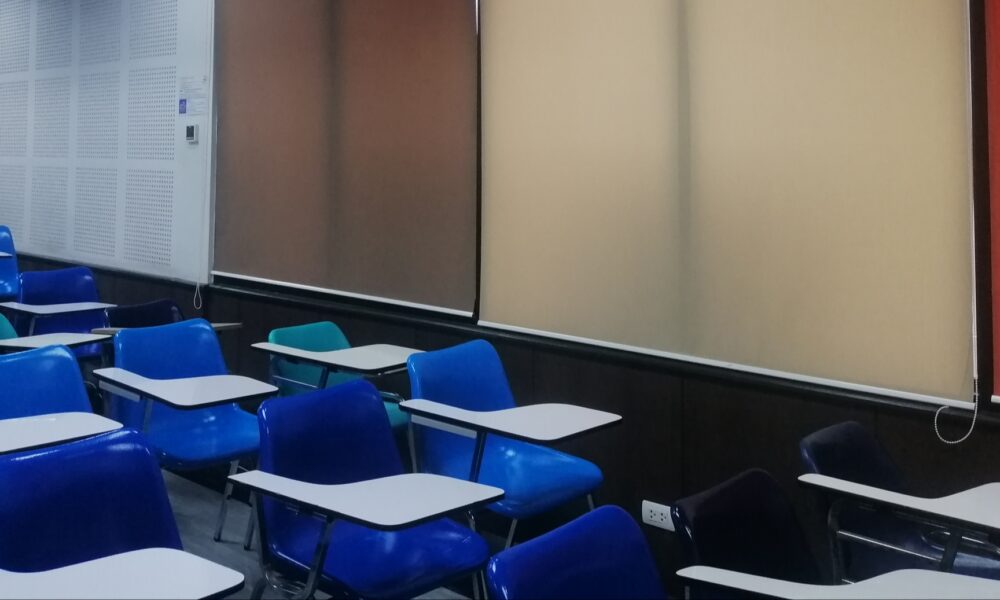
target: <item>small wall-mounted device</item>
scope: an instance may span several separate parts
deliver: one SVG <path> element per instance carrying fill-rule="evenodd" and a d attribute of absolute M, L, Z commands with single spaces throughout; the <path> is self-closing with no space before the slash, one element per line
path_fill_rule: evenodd
<path fill-rule="evenodd" d="M 185 125 L 185 138 L 188 143 L 192 144 L 196 144 L 198 141 L 198 127 L 197 123 L 192 125 Z"/>

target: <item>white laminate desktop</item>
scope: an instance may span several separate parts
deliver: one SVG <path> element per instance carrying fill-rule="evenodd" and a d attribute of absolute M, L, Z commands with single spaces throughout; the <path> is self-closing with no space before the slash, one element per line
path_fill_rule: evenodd
<path fill-rule="evenodd" d="M 238 572 L 181 550 L 162 548 L 151 548 L 128 552 L 42 572 L 19 573 L 0 570 L 0 599 L 44 599 L 59 598 L 76 600 L 93 599 L 135 600 L 146 599 L 199 599 L 221 597 L 239 590 L 244 586 L 244 576 Z"/>
<path fill-rule="evenodd" d="M 251 378 L 234 375 L 221 375 L 173 379 L 153 379 L 119 368 L 105 368 L 92 371 L 99 381 L 101 389 L 133 400 L 150 399 L 162 402 L 177 408 L 188 409 L 262 398 L 272 395 L 277 392 L 277 387 Z"/>
<path fill-rule="evenodd" d="M 122 424 L 99 415 L 85 412 L 68 412 L 0 420 L 0 454 L 30 450 L 80 439 L 120 429 Z"/>
<path fill-rule="evenodd" d="M 243 324 L 238 322 L 222 322 L 218 323 L 209 323 L 215 331 L 219 332 L 235 330 L 242 328 Z M 126 327 L 102 327 L 90 330 L 92 334 L 114 335 Z"/>
<path fill-rule="evenodd" d="M 61 345 L 71 347 L 85 344 L 101 342 L 111 338 L 107 335 L 80 333 L 50 333 L 0 340 L 0 349 L 6 348 L 15 349 L 35 349 L 53 345 Z"/>
<path fill-rule="evenodd" d="M 920 600 L 943 599 L 975 599 L 1000 598 L 1000 581 L 937 571 L 911 569 L 894 571 L 852 584 L 834 585 L 806 584 L 769 578 L 705 566 L 694 566 L 679 570 L 677 574 L 683 578 L 766 596 L 791 600 L 864 599 L 899 599 Z"/>
<path fill-rule="evenodd" d="M 2 302 L 0 306 L 13 311 L 25 313 L 36 316 L 42 316 L 99 310 L 115 307 L 117 305 L 98 302 L 84 302 L 38 305 L 15 302 Z"/>
<path fill-rule="evenodd" d="M 256 470 L 231 476 L 230 480 L 260 492 L 298 504 L 319 513 L 381 529 L 396 529 L 409 526 L 453 512 L 478 506 L 503 498 L 503 489 L 443 476 L 420 473 L 405 474 L 342 485 L 322 485 L 299 481 Z"/>
<path fill-rule="evenodd" d="M 466 428 L 474 432 L 488 432 L 526 441 L 551 443 L 616 423 L 623 419 L 620 415 L 574 405 L 553 403 L 529 405 L 494 411 L 472 411 L 424 399 L 402 401 L 399 408 L 411 414 L 414 424 L 451 430 L 455 428 L 439 427 L 440 422 L 462 429 Z"/>
<path fill-rule="evenodd" d="M 1 251 L 0 252 L 0 259 L 7 258 L 12 258 L 15 256 L 12 254 L 7 252 Z"/>
<path fill-rule="evenodd" d="M 405 368 L 408 357 L 423 351 L 410 348 L 387 344 L 376 344 L 329 351 L 316 352 L 268 342 L 262 342 L 251 345 L 254 349 L 294 359 L 298 359 L 341 371 L 371 376 L 381 375 Z"/>
<path fill-rule="evenodd" d="M 805 474 L 798 478 L 800 482 L 808 486 L 866 501 L 887 505 L 900 509 L 915 512 L 952 522 L 956 522 L 1000 532 L 1000 483 L 989 483 L 950 495 L 936 498 L 925 498 L 903 494 L 818 474 Z"/>

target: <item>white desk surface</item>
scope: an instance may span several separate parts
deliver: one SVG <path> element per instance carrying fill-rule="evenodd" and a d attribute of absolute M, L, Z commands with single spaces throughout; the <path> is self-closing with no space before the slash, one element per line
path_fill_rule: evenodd
<path fill-rule="evenodd" d="M 215 331 L 227 331 L 242 328 L 243 324 L 238 322 L 224 322 L 220 323 L 211 323 L 211 325 Z M 90 330 L 94 334 L 113 335 L 125 328 L 121 327 L 103 327 Z"/>
<path fill-rule="evenodd" d="M 0 419 L 0 454 L 30 450 L 80 439 L 120 429 L 122 424 L 99 415 L 85 412 L 69 412 L 7 419 Z M 2 594 L 2 585 L 0 585 L 0 594 Z"/>
<path fill-rule="evenodd" d="M 150 548 L 115 555 L 42 572 L 18 573 L 0 570 L 0 599 L 200 599 L 224 596 L 239 590 L 244 586 L 244 576 L 236 571 L 180 550 L 164 548 Z"/>
<path fill-rule="evenodd" d="M 908 495 L 817 474 L 804 474 L 797 479 L 803 484 L 848 496 L 948 520 L 961 522 L 970 525 L 1000 531 L 1000 483 L 989 483 L 947 496 L 935 498 L 926 498 Z"/>
<path fill-rule="evenodd" d="M 375 344 L 330 351 L 316 352 L 268 342 L 254 343 L 253 348 L 273 354 L 299 359 L 325 366 L 362 374 L 378 374 L 404 368 L 409 357 L 422 351 L 400 346 L 385 344 Z"/>
<path fill-rule="evenodd" d="M 757 576 L 729 570 L 705 566 L 695 566 L 682 569 L 677 573 L 680 577 L 776 598 L 800 600 L 847 599 L 973 599 L 1000 598 L 1000 581 L 930 570 L 907 569 L 894 571 L 852 584 L 834 585 L 805 584 Z"/>
<path fill-rule="evenodd" d="M 120 368 L 103 368 L 92 371 L 99 380 L 101 389 L 135 400 L 147 398 L 163 402 L 177 408 L 197 408 L 271 396 L 277 392 L 277 388 L 272 385 L 247 377 L 235 375 L 221 375 L 174 379 L 151 379 Z"/>
<path fill-rule="evenodd" d="M 431 421 L 445 423 L 463 428 L 497 434 L 516 439 L 537 442 L 554 442 L 615 423 L 623 419 L 620 415 L 573 405 L 552 403 L 521 406 L 497 411 L 471 411 L 424 399 L 414 399 L 401 402 L 399 406 L 404 411 L 412 414 L 414 423 L 435 427 Z"/>
<path fill-rule="evenodd" d="M 16 302 L 2 302 L 0 306 L 7 309 L 39 316 L 81 312 L 93 310 L 101 310 L 114 307 L 117 305 L 98 302 L 86 302 L 55 304 L 35 305 Z"/>
<path fill-rule="evenodd" d="M 106 335 L 79 333 L 51 333 L 0 340 L 0 348 L 34 349 L 54 345 L 74 346 L 108 340 L 110 336 Z"/>
<path fill-rule="evenodd" d="M 322 485 L 299 481 L 256 470 L 231 476 L 230 480 L 247 486 L 253 489 L 309 508 L 314 511 L 381 529 L 399 529 L 440 517 L 451 512 L 479 506 L 503 498 L 503 489 L 458 479 L 425 473 L 411 473 L 341 485 Z"/>
<path fill-rule="evenodd" d="M 10 253 L 2 251 L 0 251 L 0 259 L 5 258 L 12 258 L 14 255 Z"/>

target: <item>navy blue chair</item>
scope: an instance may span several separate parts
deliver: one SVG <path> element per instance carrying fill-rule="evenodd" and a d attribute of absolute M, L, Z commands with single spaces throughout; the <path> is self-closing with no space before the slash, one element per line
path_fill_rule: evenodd
<path fill-rule="evenodd" d="M 0 300 L 6 301 L 16 299 L 19 291 L 19 277 L 17 257 L 12 234 L 8 226 L 0 225 L 0 251 L 5 252 L 12 256 L 8 258 L 0 258 Z"/>
<path fill-rule="evenodd" d="M 163 466 L 175 470 L 190 470 L 228 463 L 231 475 L 237 472 L 241 459 L 252 459 L 257 452 L 259 437 L 256 417 L 235 403 L 199 409 L 183 410 L 173 408 L 161 403 L 154 403 L 148 425 L 144 432 Z M 209 323 L 202 319 L 193 319 L 156 327 L 125 329 L 116 334 L 114 340 L 116 366 L 152 379 L 167 379 L 228 374 L 216 334 Z M 112 395 L 110 416 L 128 427 L 143 429 L 144 405 Z M 216 541 L 220 538 L 233 485 L 227 482 L 220 509 L 215 535 Z"/>
<path fill-rule="evenodd" d="M 158 464 L 139 432 L 120 430 L 87 439 L 37 450 L 0 456 L 0 569 L 23 572 L 43 571 L 129 551 L 157 547 L 181 549 L 181 543 Z"/>
<path fill-rule="evenodd" d="M 676 501 L 672 507 L 671 516 L 681 543 L 685 564 L 717 567 L 761 576 L 814 584 L 824 583 L 791 503 L 771 475 L 760 469 L 751 469 L 700 493 Z M 729 593 L 701 585 L 693 585 L 691 589 L 695 597 L 719 597 Z"/>
<path fill-rule="evenodd" d="M 86 267 L 71 267 L 57 270 L 26 272 L 20 274 L 20 287 L 18 301 L 22 303 L 39 305 L 84 302 L 99 302 L 99 297 L 95 279 L 91 270 Z M 21 335 L 61 332 L 89 333 L 92 329 L 104 327 L 106 323 L 103 309 L 58 315 L 36 317 L 32 329 L 30 316 L 20 315 L 15 319 L 15 327 Z M 74 348 L 74 353 L 81 358 L 97 357 L 101 355 L 101 344 L 89 344 Z"/>
<path fill-rule="evenodd" d="M 405 471 L 378 391 L 368 381 L 354 380 L 333 388 L 265 401 L 258 410 L 261 442 L 259 469 L 266 472 L 318 484 L 344 484 L 401 474 Z M 455 578 L 472 575 L 483 567 L 488 557 L 488 546 L 476 533 L 446 518 L 400 530 L 383 531 L 344 521 L 335 522 L 318 589 L 335 597 L 408 598 L 430 591 Z M 259 503 L 261 551 L 266 580 L 277 586 L 282 578 L 305 581 L 323 522 L 266 496 Z M 264 591 L 261 583 L 255 591 L 256 598 Z"/>
<path fill-rule="evenodd" d="M 492 435 L 486 441 L 479 482 L 505 489 L 505 498 L 488 506 L 491 510 L 512 520 L 507 539 L 507 547 L 511 546 L 517 520 L 537 515 L 573 499 L 586 497 L 593 508 L 592 493 L 604 480 L 601 470 L 590 462 L 550 448 Z M 486 411 L 513 408 L 515 404 L 503 366 L 493 346 L 484 340 L 476 340 L 446 349 L 412 355 L 407 362 L 411 384 L 411 397 L 431 400 L 469 410 Z M 430 428 L 418 427 L 416 442 L 422 471 L 466 479 L 470 474 L 474 444 L 472 439 Z"/>
<path fill-rule="evenodd" d="M 903 476 L 886 450 L 870 432 L 857 422 L 849 421 L 824 428 L 803 438 L 800 443 L 800 455 L 806 472 L 820 474 L 901 493 L 911 493 Z M 874 511 L 847 501 L 839 512 L 837 521 L 840 529 L 938 560 L 942 557 L 948 534 L 946 530 L 904 519 L 885 511 Z M 865 543 L 857 540 L 838 544 L 844 555 L 836 557 L 843 576 L 856 581 L 894 570 L 910 568 L 936 568 L 935 562 L 920 559 L 908 554 Z M 954 563 L 953 572 L 1000 580 L 1000 549 L 987 541 L 965 538 Z"/>
<path fill-rule="evenodd" d="M 552 600 L 568 598 L 587 600 L 665 599 L 666 595 L 646 541 L 636 522 L 621 508 L 609 505 L 601 507 L 554 530 L 502 552 L 490 559 L 486 569 L 486 579 L 491 598 L 498 600 Z"/>
<path fill-rule="evenodd" d="M 0 356 L 0 419 L 4 419 L 65 412 L 91 412 L 91 406 L 76 358 L 70 350 L 62 345 L 48 347 Z"/>
<path fill-rule="evenodd" d="M 106 319 L 108 327 L 131 328 L 164 325 L 184 320 L 185 318 L 179 306 L 174 301 L 167 299 L 163 299 L 140 304 L 121 306 L 106 309 Z"/>

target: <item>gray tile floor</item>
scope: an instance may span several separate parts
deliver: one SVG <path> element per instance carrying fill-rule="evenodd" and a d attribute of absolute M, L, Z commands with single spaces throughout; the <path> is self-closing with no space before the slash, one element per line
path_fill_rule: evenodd
<path fill-rule="evenodd" d="M 164 470 L 164 478 L 185 550 L 243 573 L 246 578 L 246 586 L 231 598 L 249 598 L 254 585 L 261 576 L 256 545 L 253 551 L 244 551 L 242 542 L 250 511 L 248 506 L 241 502 L 231 501 L 226 526 L 223 532 L 222 541 L 216 543 L 212 540 L 221 494 Z M 447 589 L 441 588 L 420 597 L 426 599 L 457 600 L 465 597 Z M 280 594 L 270 589 L 265 593 L 264 598 L 282 598 Z"/>

